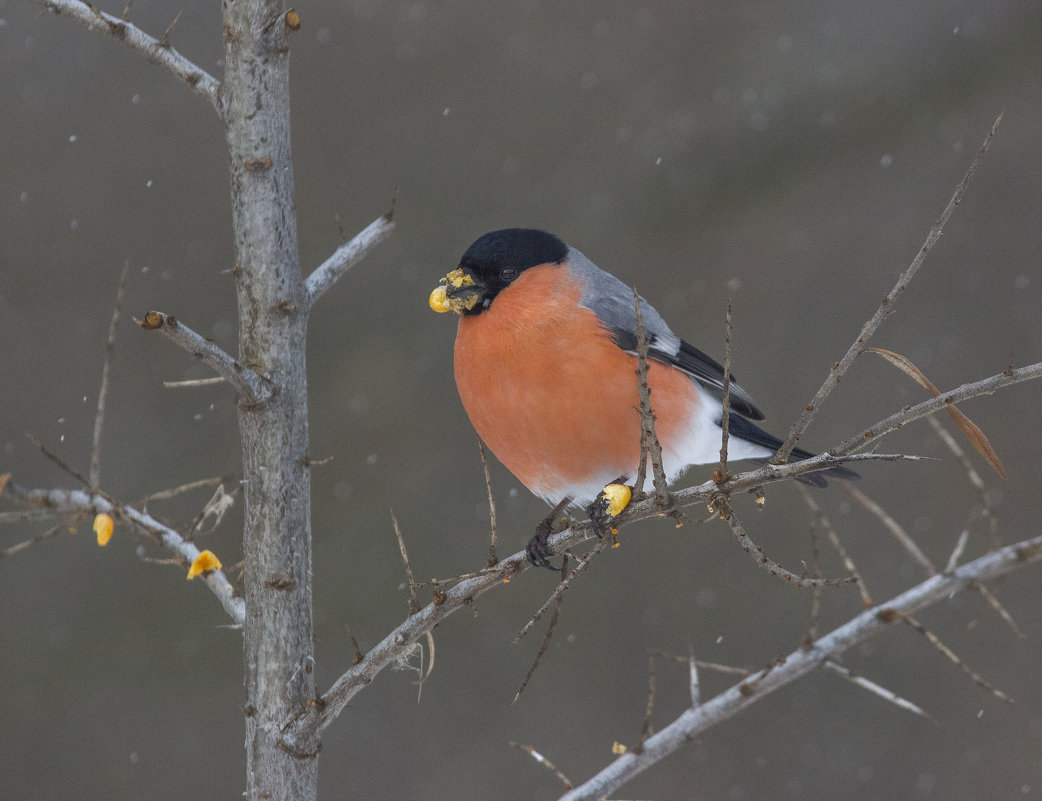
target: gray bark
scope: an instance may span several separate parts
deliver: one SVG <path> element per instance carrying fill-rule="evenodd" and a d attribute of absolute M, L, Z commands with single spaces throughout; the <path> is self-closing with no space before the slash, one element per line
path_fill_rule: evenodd
<path fill-rule="evenodd" d="M 247 798 L 305 801 L 316 797 L 318 740 L 296 743 L 295 751 L 282 744 L 280 728 L 315 698 L 312 624 L 310 494 L 305 351 L 308 297 L 299 265 L 290 139 L 288 29 L 281 4 L 276 0 L 225 0 L 224 5 L 226 72 L 221 95 L 229 157 L 241 362 L 272 381 L 276 389 L 272 398 L 261 404 L 240 403 L 239 414 L 245 485 L 245 596 L 244 657 L 246 710 Z"/>

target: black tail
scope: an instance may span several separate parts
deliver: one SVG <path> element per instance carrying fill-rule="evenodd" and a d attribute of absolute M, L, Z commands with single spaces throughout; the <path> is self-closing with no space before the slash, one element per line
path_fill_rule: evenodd
<path fill-rule="evenodd" d="M 774 450 L 782 445 L 782 441 L 773 436 L 741 416 L 730 414 L 729 419 L 729 434 L 743 440 Z M 833 467 L 827 469 L 799 476 L 796 480 L 800 482 L 818 487 L 826 487 L 828 483 L 826 477 L 847 480 L 852 480 L 860 478 L 858 473 L 843 467 Z M 794 448 L 791 454 L 792 458 L 797 461 L 809 458 L 815 455 L 802 449 Z M 746 460 L 760 464 L 766 464 L 767 458 Z"/>

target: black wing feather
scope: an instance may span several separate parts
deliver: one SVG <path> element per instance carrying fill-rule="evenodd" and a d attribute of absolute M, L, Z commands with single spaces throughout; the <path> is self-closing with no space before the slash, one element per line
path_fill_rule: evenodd
<path fill-rule="evenodd" d="M 707 355 L 681 339 L 680 346 L 675 355 L 656 347 L 656 337 L 653 333 L 649 339 L 649 358 L 677 368 L 692 377 L 715 397 L 722 402 L 724 373 L 723 366 Z M 732 412 L 754 420 L 763 420 L 765 416 L 745 390 L 737 384 L 732 373 L 730 385 L 730 401 Z M 612 332 L 619 347 L 626 351 L 635 353 L 637 348 L 637 338 L 634 332 L 626 329 L 614 328 Z"/>

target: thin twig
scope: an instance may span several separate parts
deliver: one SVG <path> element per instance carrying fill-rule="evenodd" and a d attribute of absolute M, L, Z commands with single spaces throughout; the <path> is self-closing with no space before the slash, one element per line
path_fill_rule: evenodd
<path fill-rule="evenodd" d="M 513 639 L 512 644 L 517 644 L 531 629 L 570 586 L 572 582 L 579 574 L 587 569 L 592 561 L 609 545 L 610 541 L 609 537 L 601 537 L 591 551 L 578 561 L 577 566 L 568 574 L 562 576 L 562 580 L 555 588 L 543 604 Z"/>
<path fill-rule="evenodd" d="M 1007 703 L 1013 703 L 1013 699 L 992 686 L 966 664 L 947 646 L 935 635 L 909 614 L 901 614 L 900 619 L 924 636 L 935 648 L 960 669 L 978 685 L 1000 700 Z"/>
<path fill-rule="evenodd" d="M 850 481 L 842 481 L 837 483 L 866 509 L 878 518 L 883 525 L 898 541 L 905 549 L 926 571 L 928 575 L 932 575 L 938 571 L 931 561 L 919 547 L 903 527 L 887 513 L 885 509 Z M 934 422 L 936 418 L 930 416 L 929 421 Z"/>
<path fill-rule="evenodd" d="M 100 485 L 101 454 L 102 438 L 111 367 L 116 341 L 117 326 L 120 316 L 131 260 L 125 259 L 121 274 L 106 342 L 101 380 L 97 402 L 89 471 L 88 475 L 90 486 L 96 487 Z"/>
<path fill-rule="evenodd" d="M 392 208 L 385 214 L 375 220 L 348 242 L 337 248 L 332 255 L 306 278 L 306 288 L 309 308 L 311 306 L 374 247 L 388 237 L 394 227 L 393 215 L 394 207 L 392 203 Z"/>
<path fill-rule="evenodd" d="M 61 470 L 80 483 L 83 487 L 92 489 L 97 492 L 102 493 L 98 488 L 92 488 L 88 480 L 40 442 L 34 435 L 26 433 L 26 436 L 30 443 Z"/>
<path fill-rule="evenodd" d="M 0 550 L 0 560 L 13 556 L 22 551 L 37 544 L 53 537 L 65 531 L 69 531 L 73 521 L 63 521 L 44 532 L 21 542 Z"/>
<path fill-rule="evenodd" d="M 990 589 L 985 585 L 977 583 L 971 587 L 981 594 L 989 605 L 1007 624 L 1019 639 L 1025 639 L 1027 636 L 1019 626 L 1015 620 Z"/>
<path fill-rule="evenodd" d="M 360 649 L 359 642 L 350 627 L 345 624 L 345 628 L 352 642 L 355 651 L 352 664 L 358 664 L 363 659 L 364 655 Z"/>
<path fill-rule="evenodd" d="M 532 746 L 519 744 L 513 741 L 509 741 L 509 745 L 525 752 L 537 762 L 554 774 L 554 776 L 560 780 L 564 786 L 565 790 L 571 790 L 573 785 L 566 775 L 555 766 L 552 762 L 537 751 Z"/>
<path fill-rule="evenodd" d="M 153 63 L 163 66 L 187 84 L 191 90 L 207 99 L 217 111 L 221 111 L 219 95 L 220 82 L 174 49 L 169 47 L 122 18 L 107 14 L 86 3 L 75 0 L 34 0 L 40 5 L 59 15 L 69 17 L 91 30 L 110 34 Z M 129 2 L 124 14 L 129 12 Z"/>
<path fill-rule="evenodd" d="M 958 460 L 966 471 L 968 480 L 982 497 L 982 501 L 987 501 L 986 493 L 988 488 L 963 449 L 940 420 L 932 416 L 927 419 L 934 432 Z"/>
<path fill-rule="evenodd" d="M 700 681 L 697 661 L 695 655 L 693 642 L 689 639 L 689 694 L 692 708 L 698 708 L 701 704 L 701 696 Z"/>
<path fill-rule="evenodd" d="M 184 9 L 182 7 L 168 26 L 164 32 L 162 39 L 160 41 L 160 45 L 165 48 L 169 48 L 171 47 L 169 39 L 170 35 L 182 16 Z"/>
<path fill-rule="evenodd" d="M 806 586 L 811 587 L 840 586 L 858 581 L 856 575 L 838 579 L 823 579 L 800 576 L 785 569 L 765 555 L 762 547 L 756 545 L 749 537 L 730 504 L 719 492 L 713 501 L 714 507 L 721 517 L 725 519 L 742 548 L 760 567 L 773 576 L 779 576 L 792 585 L 801 588 Z"/>
<path fill-rule="evenodd" d="M 646 452 L 651 462 L 655 492 L 655 501 L 662 511 L 668 502 L 668 494 L 663 465 L 661 445 L 657 435 L 655 424 L 656 419 L 650 399 L 651 392 L 648 381 L 649 365 L 648 360 L 649 344 L 646 336 L 639 294 L 634 286 L 633 291 L 636 319 L 637 351 L 638 367 L 637 371 L 640 402 L 640 415 L 642 426 L 641 440 L 642 452 Z M 641 494 L 644 489 L 642 481 L 635 488 Z M 647 466 L 642 458 L 642 466 Z M 643 477 L 639 475 L 638 482 Z"/>
<path fill-rule="evenodd" d="M 806 431 L 817 411 L 836 386 L 884 320 L 894 312 L 894 306 L 924 262 L 931 249 L 941 237 L 943 229 L 961 200 L 965 191 L 985 157 L 1002 118 L 1002 113 L 996 119 L 973 159 L 965 175 L 957 185 L 952 196 L 944 210 L 933 226 L 909 267 L 900 276 L 871 319 L 865 323 L 857 337 L 844 356 L 832 366 L 830 373 L 811 401 L 791 428 L 784 442 L 772 460 L 776 463 L 785 463 L 796 443 Z"/>
<path fill-rule="evenodd" d="M 516 703 L 537 669 L 550 644 L 558 622 L 561 608 L 563 604 L 563 591 L 555 596 L 553 612 L 543 639 L 533 661 L 515 695 L 512 704 Z M 569 555 L 566 551 L 563 555 L 561 571 L 561 585 L 563 586 L 568 575 Z"/>
<path fill-rule="evenodd" d="M 652 722 L 652 718 L 654 710 L 656 687 L 655 658 L 654 654 L 649 653 L 648 658 L 648 691 L 644 719 L 641 730 L 640 743 L 642 743 L 654 733 Z M 639 746 L 634 750 L 639 750 Z"/>
<path fill-rule="evenodd" d="M 751 675 L 749 670 L 743 668 L 700 660 L 696 660 L 696 665 L 699 669 L 710 670 L 730 675 L 745 676 Z M 690 654 L 686 655 L 675 654 L 665 650 L 657 648 L 649 648 L 648 653 L 652 654 L 661 659 L 671 661 L 683 665 L 688 665 L 691 657 Z"/>
<path fill-rule="evenodd" d="M 925 718 L 935 723 L 937 722 L 922 708 L 863 676 L 856 675 L 846 668 L 828 658 L 821 664 L 824 668 L 844 678 L 859 687 L 886 700 L 900 708 Z"/>
<path fill-rule="evenodd" d="M 145 496 L 139 501 L 139 505 L 144 505 L 153 501 L 170 499 L 193 490 L 212 487 L 233 480 L 233 476 L 229 475 L 227 476 L 218 476 L 189 482 L 174 488 L 159 491 Z"/>
<path fill-rule="evenodd" d="M 410 593 L 409 608 L 410 615 L 415 614 L 421 608 L 416 595 L 416 582 L 410 564 L 406 548 L 397 517 L 392 509 L 390 512 L 395 533 L 399 547 L 401 556 L 407 576 Z"/>
<path fill-rule="evenodd" d="M 805 643 L 812 643 L 817 637 L 818 627 L 821 607 L 822 587 L 812 587 L 811 620 L 809 629 L 805 639 Z M 820 561 L 820 552 L 816 527 L 813 522 L 810 527 L 811 547 L 811 560 L 808 575 L 813 578 L 821 578 Z"/>
<path fill-rule="evenodd" d="M 719 484 L 725 483 L 729 476 L 727 463 L 728 454 L 730 404 L 730 391 L 732 348 L 732 301 L 728 299 L 725 318 L 725 352 L 723 384 L 721 401 L 722 405 L 720 463 L 718 476 L 714 476 L 714 480 Z"/>
<path fill-rule="evenodd" d="M 261 405 L 273 396 L 275 388 L 270 380 L 243 365 L 211 341 L 203 337 L 172 316 L 156 311 L 149 311 L 142 320 L 134 320 L 144 329 L 150 331 L 158 330 L 193 356 L 205 362 L 229 383 L 239 395 L 239 402 L 246 405 Z"/>
<path fill-rule="evenodd" d="M 982 508 L 979 516 L 987 521 L 990 538 L 990 548 L 998 547 L 1000 540 L 998 530 L 998 519 L 996 515 L 992 499 L 987 490 L 987 486 L 963 449 L 941 421 L 935 416 L 930 415 L 927 420 L 932 429 L 958 460 L 966 472 L 967 478 L 979 496 Z"/>
<path fill-rule="evenodd" d="M 162 381 L 163 388 L 193 388 L 224 383 L 226 379 L 222 376 L 214 376 L 212 377 L 174 381 Z"/>
<path fill-rule="evenodd" d="M 971 510 L 964 526 L 948 559 L 945 570 L 949 571 L 953 570 L 958 564 L 961 559 L 969 540 L 971 526 L 973 522 L 978 516 L 976 510 Z"/>
<path fill-rule="evenodd" d="M 0 512 L 0 524 L 34 521 L 44 519 L 50 519 L 55 516 L 50 510 L 44 509 L 24 509 L 19 511 Z"/>
<path fill-rule="evenodd" d="M 496 552 L 497 527 L 496 514 L 496 508 L 484 443 L 479 436 L 478 441 L 489 506 L 490 524 L 490 541 L 487 559 L 487 567 L 492 567 L 499 561 Z"/>
<path fill-rule="evenodd" d="M 851 575 L 851 579 L 857 584 L 862 603 L 866 608 L 873 605 L 870 595 L 864 583 L 863 577 L 840 540 L 838 534 L 811 493 L 805 485 L 797 483 L 796 486 L 806 504 L 814 516 L 820 528 L 824 531 L 830 542 L 842 559 L 844 566 Z"/>

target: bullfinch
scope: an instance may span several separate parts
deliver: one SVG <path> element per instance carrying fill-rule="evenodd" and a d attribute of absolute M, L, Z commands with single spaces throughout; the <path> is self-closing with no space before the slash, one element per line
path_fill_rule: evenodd
<path fill-rule="evenodd" d="M 454 352 L 455 381 L 464 407 L 480 438 L 523 485 L 555 506 L 525 550 L 532 564 L 550 567 L 546 542 L 554 517 L 569 503 L 582 504 L 593 517 L 604 515 L 597 502 L 606 486 L 636 470 L 640 457 L 640 430 L 636 314 L 633 290 L 552 234 L 539 230 L 514 228 L 487 233 L 475 241 L 430 297 L 430 307 L 438 312 L 455 311 L 459 316 Z M 678 337 L 649 303 L 639 298 L 649 351 L 648 380 L 666 480 L 673 483 L 689 466 L 717 462 L 721 445 L 723 369 L 719 363 Z M 731 378 L 728 458 L 765 462 L 782 442 L 750 421 L 765 418 L 748 393 Z M 857 473 L 835 467 L 802 476 L 803 481 L 824 487 L 823 474 L 852 479 Z M 792 458 L 803 459 L 813 455 L 797 448 Z M 649 469 L 644 490 L 653 488 Z"/>

